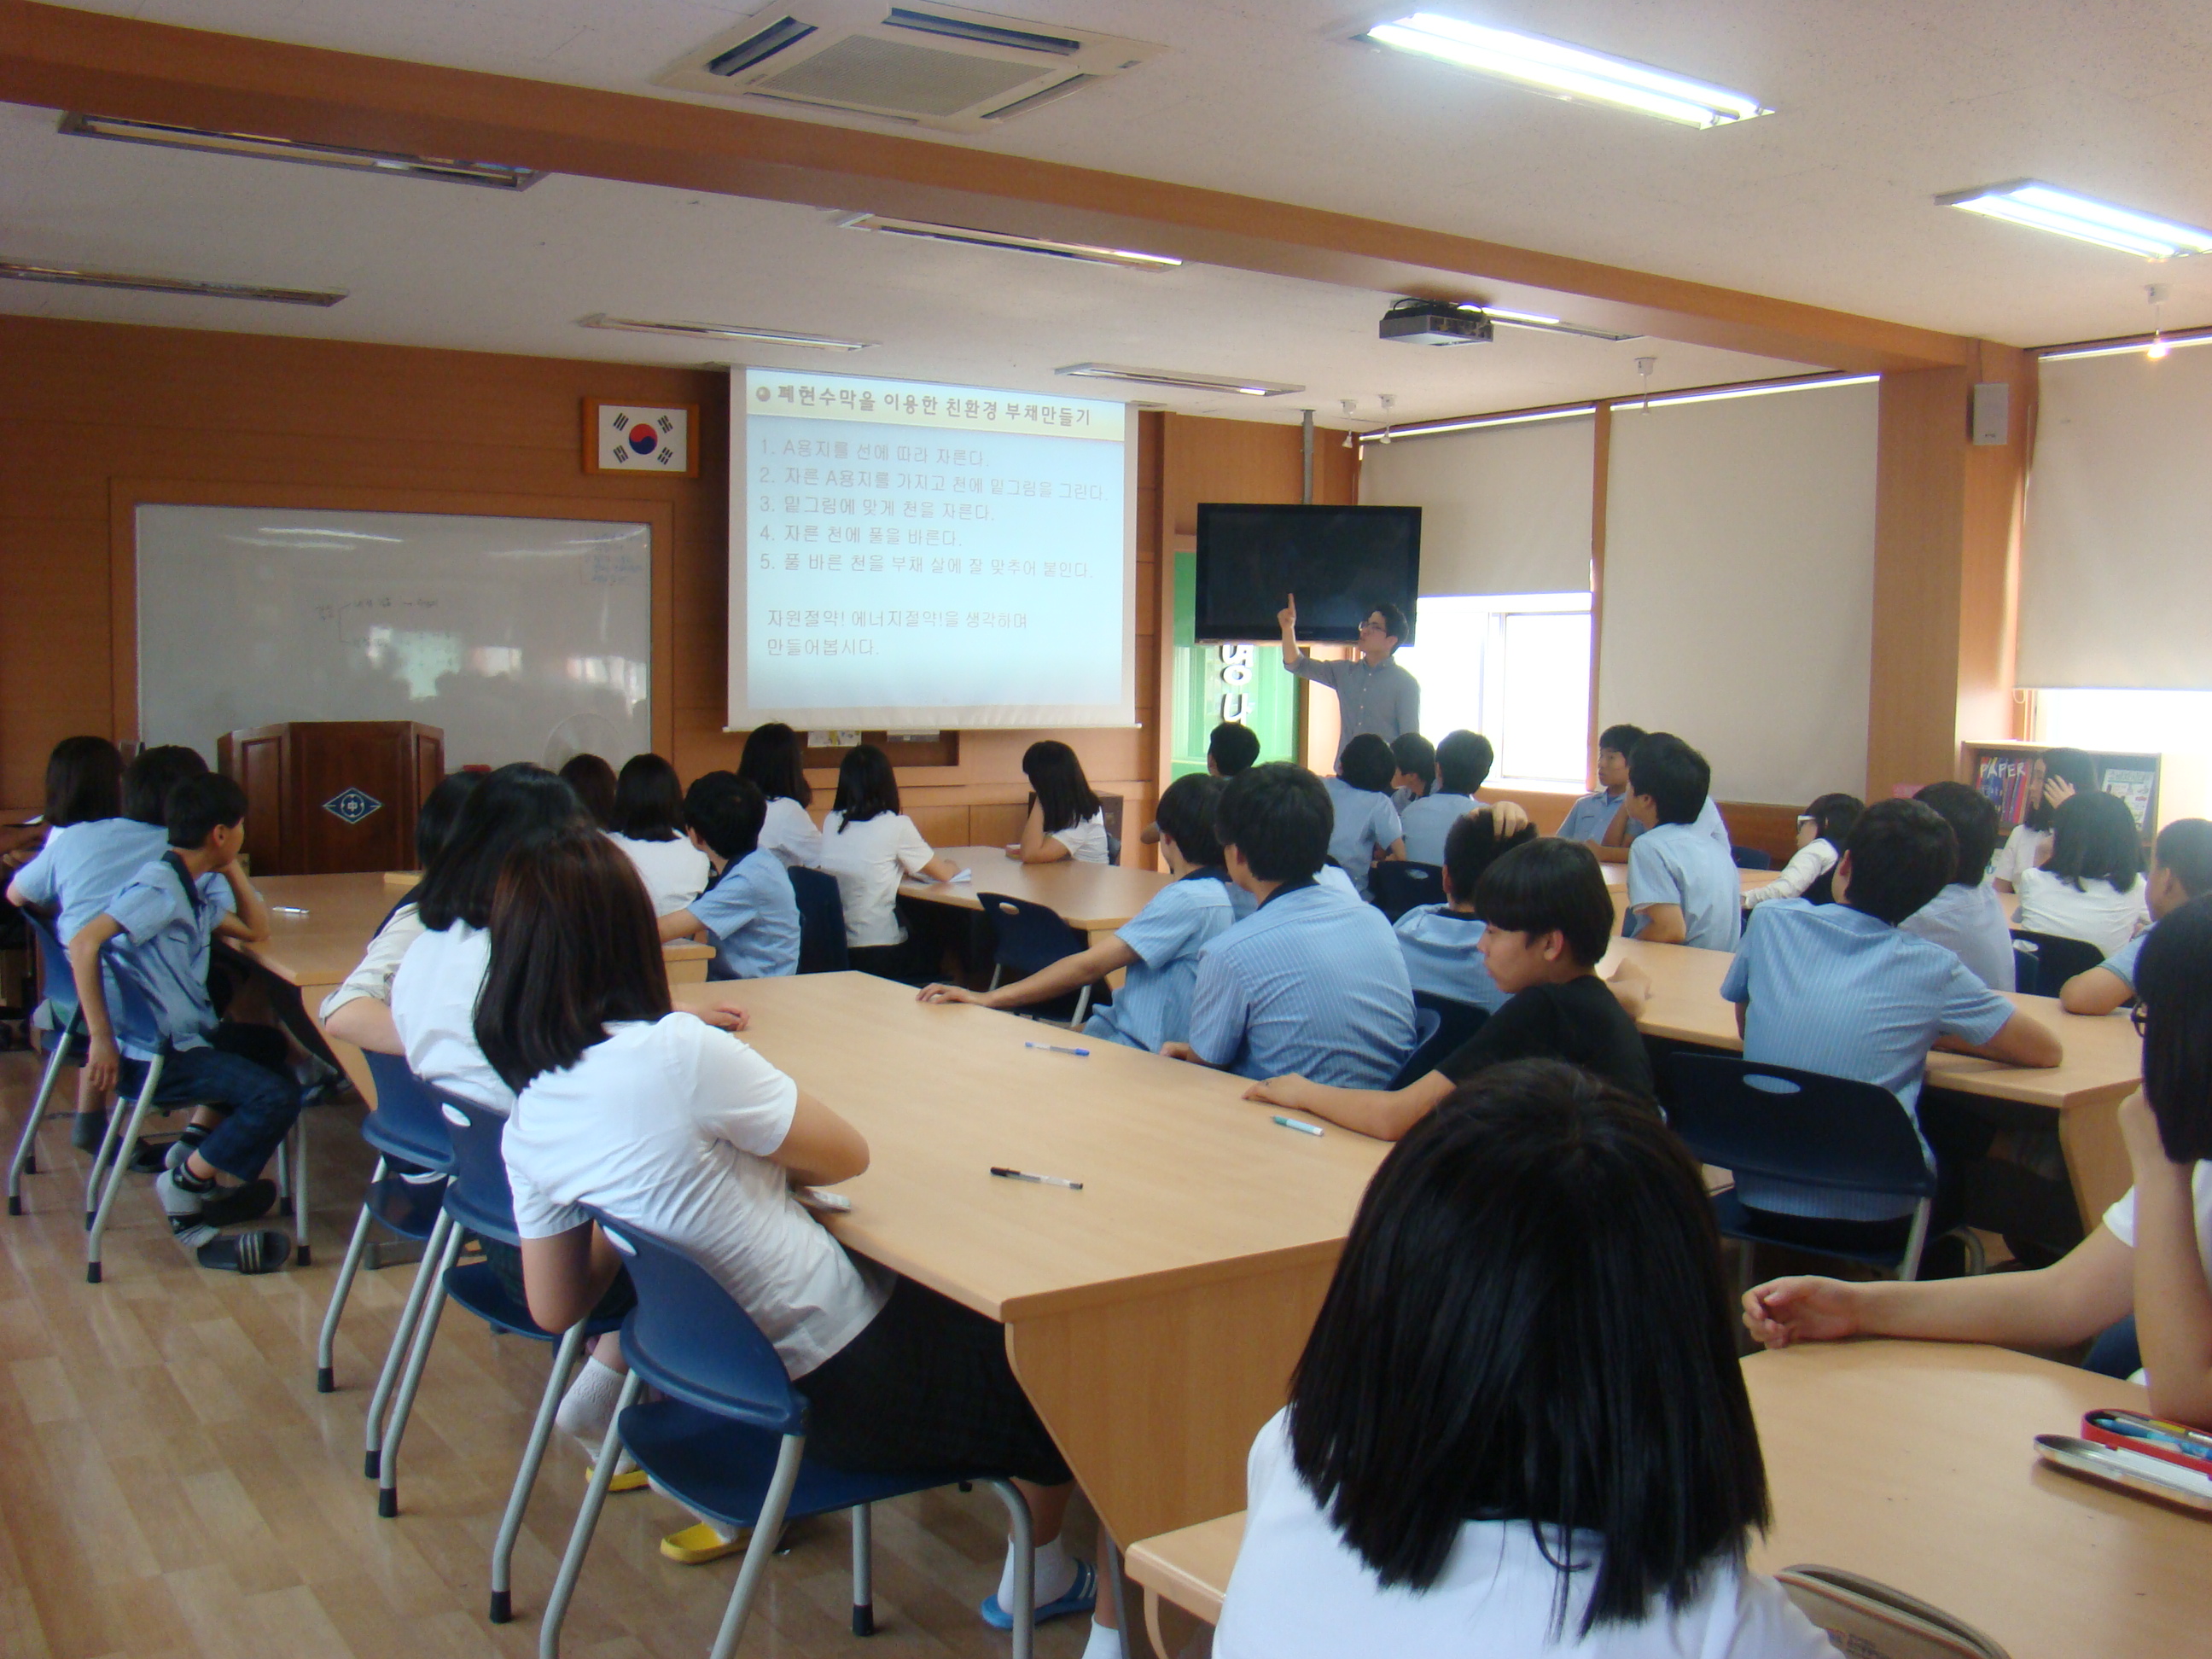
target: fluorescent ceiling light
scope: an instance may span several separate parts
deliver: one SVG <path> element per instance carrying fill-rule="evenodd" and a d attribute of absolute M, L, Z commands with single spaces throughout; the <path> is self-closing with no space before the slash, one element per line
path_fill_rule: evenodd
<path fill-rule="evenodd" d="M 580 326 L 616 331 L 744 341 L 850 352 L 872 347 L 876 342 L 738 325 L 684 321 L 665 321 L 616 318 L 604 313 L 595 313 L 579 319 Z"/>
<path fill-rule="evenodd" d="M 1643 337 L 1566 322 L 1556 318 L 1498 308 L 1476 303 L 1468 307 L 1482 311 L 1496 325 L 1529 331 L 1550 332 L 1616 343 L 1636 339 Z"/>
<path fill-rule="evenodd" d="M 963 227 L 891 218 L 872 214 L 856 214 L 840 217 L 836 222 L 841 228 L 875 230 L 899 235 L 1148 270 L 1174 269 L 1183 264 L 1180 258 L 1132 250 L 1018 236 Z"/>
<path fill-rule="evenodd" d="M 1594 415 L 1595 404 L 1582 404 L 1540 410 L 1438 422 L 1385 428 L 1358 434 L 1359 443 L 1381 442 L 1443 434 L 1447 433 L 1531 423 Z"/>
<path fill-rule="evenodd" d="M 2035 180 L 2027 179 L 1936 197 L 1936 204 L 2051 232 L 2094 245 L 2156 259 L 2212 252 L 2212 231 L 2136 212 Z"/>
<path fill-rule="evenodd" d="M 1794 380 L 1711 390 L 1683 392 L 1646 396 L 1632 395 L 1613 400 L 1614 414 L 1636 412 L 1644 408 L 1725 400 L 1794 392 L 1877 383 L 1881 375 L 1869 374 Z"/>
<path fill-rule="evenodd" d="M 1265 398 L 1305 391 L 1304 386 L 1269 382 L 1250 378 L 1228 377 L 1095 362 L 1085 362 L 1057 368 L 1054 372 L 1060 375 L 1127 381 L 1204 392 L 1228 392 Z"/>
<path fill-rule="evenodd" d="M 368 173 L 514 191 L 525 189 L 545 175 L 542 172 L 509 165 L 356 149 L 264 136 L 212 131 L 75 112 L 64 115 L 58 130 L 63 133 L 216 154 L 283 161 Z"/>
<path fill-rule="evenodd" d="M 1430 12 L 1419 12 L 1368 27 L 1358 39 L 1419 54 L 1575 101 L 1601 102 L 1701 129 L 1772 113 L 1752 96 L 1547 38 L 1480 25 Z"/>
<path fill-rule="evenodd" d="M 347 297 L 345 290 L 316 291 L 125 273 L 0 259 L 0 279 L 201 297 L 215 297 L 328 307 Z"/>
<path fill-rule="evenodd" d="M 2054 362 L 2125 354 L 2143 354 L 2154 337 L 2136 337 L 2121 343 L 2107 343 L 2085 346 L 2045 349 L 2036 354 L 2041 361 Z M 2212 333 L 2199 332 L 2193 334 L 2166 334 L 2161 337 L 2166 346 L 2172 349 L 2212 343 Z"/>

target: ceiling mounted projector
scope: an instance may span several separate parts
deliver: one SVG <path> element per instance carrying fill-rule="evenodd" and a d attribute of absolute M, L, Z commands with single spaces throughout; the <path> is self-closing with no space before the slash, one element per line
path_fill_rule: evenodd
<path fill-rule="evenodd" d="M 1380 321 L 1379 336 L 1383 340 L 1440 346 L 1491 342 L 1493 333 L 1491 319 L 1481 310 L 1445 301 L 1407 299 L 1395 303 Z"/>

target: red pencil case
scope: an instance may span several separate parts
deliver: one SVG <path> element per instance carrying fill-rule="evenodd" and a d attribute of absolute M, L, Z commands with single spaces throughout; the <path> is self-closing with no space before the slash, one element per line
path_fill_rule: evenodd
<path fill-rule="evenodd" d="M 2212 1476 L 2212 1436 L 2179 1424 L 2122 1410 L 2101 1409 L 2085 1413 L 2081 1431 L 2082 1438 L 2112 1449 L 2136 1452 L 2188 1468 L 2202 1475 Z"/>

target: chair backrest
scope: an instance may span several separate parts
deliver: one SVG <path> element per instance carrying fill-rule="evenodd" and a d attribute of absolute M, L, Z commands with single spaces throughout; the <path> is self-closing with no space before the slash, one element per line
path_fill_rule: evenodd
<path fill-rule="evenodd" d="M 1760 871 L 1771 870 L 1774 866 L 1771 855 L 1762 850 L 1740 846 L 1731 846 L 1730 852 L 1734 864 L 1741 870 Z"/>
<path fill-rule="evenodd" d="M 1936 1188 L 1911 1118 L 1897 1097 L 1878 1085 L 1745 1060 L 1736 1056 L 1678 1052 L 1667 1056 L 1665 1103 L 1670 1123 L 1700 1161 L 1733 1172 L 1838 1191 L 1917 1200 L 1932 1197 Z"/>
<path fill-rule="evenodd" d="M 1068 956 L 1079 953 L 1088 948 L 1088 939 L 1048 907 L 1006 895 L 984 892 L 978 898 L 994 930 L 994 961 L 1010 973 L 1025 976 Z"/>
<path fill-rule="evenodd" d="M 1439 1025 L 1433 1036 L 1419 1046 L 1407 1068 L 1408 1080 L 1426 1073 L 1475 1035 L 1488 1018 L 1488 1011 L 1479 1006 L 1444 997 L 1419 989 L 1413 994 L 1417 1010 L 1433 1010 L 1439 1017 Z M 1413 1069 L 1421 1064 L 1422 1070 Z"/>
<path fill-rule="evenodd" d="M 376 1097 L 375 1108 L 362 1123 L 362 1137 L 380 1153 L 441 1173 L 450 1172 L 453 1164 L 452 1137 L 434 1096 L 400 1056 L 364 1050 Z"/>
<path fill-rule="evenodd" d="M 2058 996 L 2066 981 L 2102 963 L 2106 955 L 2100 946 L 2081 939 L 2014 928 L 2011 933 L 2015 955 L 2016 988 L 2021 993 L 2052 997 Z"/>
<path fill-rule="evenodd" d="M 443 1199 L 444 1208 L 462 1227 L 512 1246 L 520 1244 L 501 1145 L 506 1120 L 501 1115 L 434 1085 L 427 1085 L 449 1128 L 453 1154 L 451 1178 Z"/>
<path fill-rule="evenodd" d="M 1434 1067 L 1434 1060 L 1442 1056 L 1436 1051 L 1444 1019 L 1438 1007 L 1417 1003 L 1415 1009 L 1415 1036 L 1413 1047 L 1389 1086 L 1392 1090 L 1401 1088 Z"/>
<path fill-rule="evenodd" d="M 1406 860 L 1389 860 L 1374 867 L 1370 875 L 1370 898 L 1394 923 L 1407 911 L 1418 906 L 1442 902 L 1444 899 L 1442 866 Z"/>
<path fill-rule="evenodd" d="M 622 1328 L 623 1357 L 648 1385 L 686 1403 L 782 1435 L 805 1431 L 805 1402 L 793 1387 L 778 1353 L 745 1311 L 711 1275 L 684 1253 L 658 1237 L 586 1206 L 625 1262 L 638 1302 Z"/>
<path fill-rule="evenodd" d="M 40 963 L 43 1000 L 48 1010 L 52 1029 L 58 1036 L 64 1032 L 80 1012 L 72 966 L 52 919 L 27 909 L 21 912 L 35 939 Z"/>
<path fill-rule="evenodd" d="M 843 971 L 850 966 L 841 892 L 836 878 L 823 872 L 794 867 L 788 872 L 799 916 L 801 937 L 799 974 Z"/>
<path fill-rule="evenodd" d="M 145 969 L 129 948 L 128 936 L 118 933 L 101 951 L 102 985 L 114 1031 L 124 1040 L 157 1045 L 166 1052 L 176 1033 L 169 1030 L 160 1003 L 146 977 Z"/>
<path fill-rule="evenodd" d="M 1832 867 L 1816 877 L 1802 896 L 1808 902 L 1816 905 L 1833 903 L 1833 882 L 1834 872 Z"/>
<path fill-rule="evenodd" d="M 1108 864 L 1118 866 L 1121 861 L 1122 843 L 1120 837 L 1109 831 L 1108 836 Z"/>

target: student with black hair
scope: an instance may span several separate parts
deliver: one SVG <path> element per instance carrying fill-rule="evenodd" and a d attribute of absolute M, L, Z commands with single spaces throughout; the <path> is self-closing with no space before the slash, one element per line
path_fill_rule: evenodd
<path fill-rule="evenodd" d="M 123 762 L 115 744 L 103 737 L 85 735 L 63 738 L 51 752 L 46 772 L 43 817 L 47 845 L 74 825 L 120 815 Z"/>
<path fill-rule="evenodd" d="M 1048 738 L 1029 745 L 1021 764 L 1034 793 L 1018 842 L 1006 847 L 1006 855 L 1029 865 L 1073 860 L 1104 865 L 1109 862 L 1109 845 L 1101 803 L 1089 785 L 1079 760 L 1068 744 Z"/>
<path fill-rule="evenodd" d="M 140 1088 L 151 1061 L 167 1047 L 155 1101 L 193 1104 L 220 1115 L 205 1133 L 179 1141 L 155 1188 L 174 1237 L 198 1250 L 202 1265 L 255 1273 L 281 1266 L 289 1246 L 281 1234 L 217 1242 L 220 1227 L 265 1214 L 275 1200 L 275 1189 L 259 1173 L 289 1132 L 302 1106 L 301 1090 L 287 1068 L 284 1039 L 270 1027 L 220 1024 L 209 995 L 206 974 L 215 939 L 255 942 L 269 935 L 269 912 L 237 862 L 247 804 L 244 791 L 228 777 L 205 773 L 176 783 L 167 799 L 167 852 L 147 865 L 72 938 L 68 949 L 88 1037 L 88 1079 L 97 1091 Z M 132 981 L 145 1015 L 115 1021 L 107 994 L 107 973 Z M 226 883 L 233 904 L 219 907 L 200 888 L 209 876 Z M 103 967 L 104 947 L 120 959 Z M 220 1174 L 241 1184 L 221 1188 Z"/>
<path fill-rule="evenodd" d="M 1316 881 L 1328 857 L 1334 815 L 1328 792 L 1311 772 L 1285 762 L 1255 766 L 1222 790 L 1213 828 L 1231 878 L 1256 902 L 1256 909 L 1203 947 L 1193 993 L 1188 1040 L 1165 1043 L 1161 1052 L 1259 1079 L 1295 1072 L 1347 1088 L 1374 1088 L 1389 1080 L 1413 1051 L 1416 1030 L 1410 984 L 1395 937 L 1380 911 Z"/>
<path fill-rule="evenodd" d="M 1407 858 L 1416 862 L 1441 866 L 1445 860 L 1445 842 L 1455 823 L 1483 805 L 1475 794 L 1489 774 L 1495 757 L 1492 744 L 1480 734 L 1462 729 L 1449 732 L 1436 747 L 1436 787 L 1401 809 L 1401 819 Z"/>
<path fill-rule="evenodd" d="M 1608 726 L 1600 734 L 1596 748 L 1595 768 L 1599 790 L 1581 798 L 1569 811 L 1555 835 L 1562 840 L 1623 846 L 1643 828 L 1625 811 L 1629 780 L 1629 756 L 1647 734 L 1641 727 L 1624 723 Z"/>
<path fill-rule="evenodd" d="M 2190 901 L 2212 893 L 2212 820 L 2189 818 L 2172 821 L 2160 830 L 2154 846 L 2152 865 L 2146 880 L 2147 901 L 2154 927 L 2139 933 L 2099 966 L 2071 977 L 2062 988 L 2060 1004 L 2069 1012 L 2098 1016 L 2113 1012 L 2133 996 L 2136 966 L 2143 945 L 2158 922 Z"/>
<path fill-rule="evenodd" d="M 1951 826 L 1958 853 L 1951 880 L 1929 902 L 1899 924 L 1900 928 L 1951 951 L 1992 990 L 2009 993 L 2015 988 L 2015 963 L 2008 917 L 1986 873 L 1996 844 L 1997 818 L 1995 807 L 1980 792 L 1961 782 L 1944 781 L 1923 787 L 1912 798 L 1936 811 Z"/>
<path fill-rule="evenodd" d="M 2039 1351 L 2077 1347 L 2134 1313 L 2154 1414 L 2212 1429 L 2212 897 L 2195 899 L 2171 912 L 2147 938 L 2136 968 L 2137 1021 L 2143 1037 L 2142 1089 L 2120 1106 L 2119 1119 L 2136 1183 L 2084 1240 L 2056 1264 L 2039 1270 L 1924 1282 L 1844 1283 L 1820 1277 L 1788 1277 L 1758 1285 L 1742 1298 L 1745 1327 L 1768 1347 L 1865 1335 L 1972 1342 Z"/>
<path fill-rule="evenodd" d="M 933 852 L 902 811 L 896 774 L 884 750 L 865 742 L 848 750 L 841 763 L 835 804 L 824 821 L 817 866 L 839 881 L 851 964 L 857 969 L 909 981 L 919 976 L 907 929 L 896 911 L 897 886 L 905 877 L 947 883 L 962 872 L 951 860 Z"/>
<path fill-rule="evenodd" d="M 2055 1067 L 2063 1056 L 2051 1031 L 1993 991 L 1948 950 L 1901 931 L 1899 925 L 1933 899 L 1956 872 L 1956 845 L 1948 823 L 1930 807 L 1916 801 L 1888 799 L 1872 805 L 1857 819 L 1834 875 L 1835 903 L 1815 906 L 1801 900 L 1779 900 L 1757 908 L 1720 988 L 1723 998 L 1735 1003 L 1745 1059 L 1879 1085 L 1893 1094 L 1916 1124 L 1927 1054 L 1936 1046 L 2013 1066 Z M 1816 1249 L 1886 1249 L 1905 1242 L 1913 1202 L 1740 1176 L 1736 1195 L 1770 1235 Z M 1954 1193 L 1942 1198 L 1929 1237 L 1948 1231 Z"/>
<path fill-rule="evenodd" d="M 758 845 L 775 854 L 789 866 L 811 866 L 818 860 L 822 834 L 808 811 L 813 794 L 804 772 L 802 744 L 796 731 L 783 722 L 769 722 L 754 729 L 747 737 L 736 775 L 759 788 L 767 803 L 767 813 Z"/>
<path fill-rule="evenodd" d="M 1701 823 L 1710 801 L 1711 769 L 1705 757 L 1677 736 L 1662 732 L 1642 738 L 1631 757 L 1627 811 L 1644 827 L 1628 853 L 1627 893 L 1631 936 L 1652 943 L 1674 943 L 1712 950 L 1733 950 L 1740 934 L 1742 918 L 1741 887 L 1723 835 L 1717 842 Z"/>
<path fill-rule="evenodd" d="M 788 867 L 777 854 L 757 845 L 766 815 L 766 803 L 757 787 L 726 771 L 714 771 L 695 781 L 682 802 L 691 843 L 711 865 L 712 880 L 686 907 L 659 917 L 659 934 L 664 943 L 705 931 L 715 946 L 717 976 L 736 980 L 787 976 L 798 972 L 802 929 Z"/>
<path fill-rule="evenodd" d="M 1649 996 L 1649 979 L 1632 963 L 1621 964 L 1610 981 L 1598 978 L 1595 969 L 1611 944 L 1615 908 L 1598 862 L 1589 846 L 1551 838 L 1511 846 L 1488 866 L 1474 886 L 1474 909 L 1484 927 L 1479 941 L 1486 970 L 1507 1000 L 1470 1038 L 1431 1072 L 1397 1090 L 1328 1086 L 1297 1074 L 1271 1077 L 1247 1091 L 1247 1097 L 1310 1112 L 1377 1139 L 1397 1140 L 1462 1085 L 1492 1066 L 1519 1060 L 1548 1059 L 1576 1065 L 1646 1102 L 1655 1096 L 1652 1065 L 1633 1018 Z"/>
<path fill-rule="evenodd" d="M 1381 737 L 1368 732 L 1353 737 L 1339 757 L 1337 775 L 1324 781 L 1333 814 L 1328 857 L 1348 876 L 1357 894 L 1363 899 L 1368 896 L 1372 866 L 1376 861 L 1406 857 L 1401 821 L 1389 798 L 1395 763 L 1389 745 Z"/>
<path fill-rule="evenodd" d="M 1395 661 L 1395 651 L 1407 634 L 1407 618 L 1395 604 L 1380 604 L 1368 612 L 1358 630 L 1359 657 L 1355 660 L 1317 661 L 1296 642 L 1297 606 L 1294 593 L 1279 613 L 1284 667 L 1291 674 L 1334 690 L 1339 699 L 1340 744 L 1367 732 L 1379 736 L 1387 744 L 1402 733 L 1419 730 L 1419 684 L 1410 672 Z"/>
<path fill-rule="evenodd" d="M 1209 736 L 1206 757 L 1208 775 L 1225 781 L 1240 775 L 1258 762 L 1261 747 L 1258 735 L 1243 723 L 1224 720 L 1216 726 Z"/>
<path fill-rule="evenodd" d="M 2082 940 L 2098 945 L 2107 958 L 2116 955 L 2152 920 L 2142 872 L 2141 831 L 2128 805 L 2118 797 L 2100 791 L 2075 793 L 2053 812 L 2051 848 L 2043 865 L 2021 870 L 2014 881 L 2019 901 L 2012 923 L 2016 929 Z"/>
<path fill-rule="evenodd" d="M 1226 873 L 1213 830 L 1214 811 L 1224 784 L 1214 777 L 1194 775 L 1176 779 L 1162 794 L 1157 812 L 1160 847 L 1172 880 L 1113 934 L 1019 981 L 981 993 L 944 982 L 927 985 L 918 1000 L 933 1003 L 970 1003 L 997 1009 L 1017 1009 L 1070 995 L 1120 969 L 1126 975 L 1111 1003 L 1095 1007 L 1084 1028 L 1085 1035 L 1157 1052 L 1167 1042 L 1186 1041 L 1200 951 L 1234 922 Z"/>
<path fill-rule="evenodd" d="M 1819 1659 L 1833 1650 L 1778 1585 L 1745 1567 L 1751 1535 L 1769 1522 L 1768 1492 L 1757 1431 L 1735 1351 L 1717 1235 L 1699 1167 L 1645 1103 L 1563 1064 L 1527 1061 L 1485 1072 L 1392 1149 L 1367 1188 L 1291 1384 L 1289 1405 L 1261 1430 L 1249 1455 L 1246 1525 L 1215 1640 L 1217 1659 L 1338 1659 L 1346 1655 L 1580 1655 L 1590 1659 L 1697 1659 L 1722 1655 Z"/>
<path fill-rule="evenodd" d="M 612 817 L 617 781 L 613 768 L 605 758 L 589 752 L 574 755 L 559 769 L 558 776 L 571 787 L 595 823 L 605 830 Z"/>
<path fill-rule="evenodd" d="M 604 827 L 636 867 L 659 916 L 681 909 L 701 893 L 712 873 L 708 858 L 685 833 L 685 793 L 677 771 L 667 760 L 655 753 L 642 752 L 626 761 L 617 777 L 611 810 Z"/>
<path fill-rule="evenodd" d="M 1741 896 L 1745 909 L 1782 898 L 1809 897 L 1814 902 L 1828 902 L 1829 884 L 1822 879 L 1830 876 L 1846 842 L 1852 824 L 1865 804 L 1856 796 L 1833 792 L 1814 799 L 1796 820 L 1796 850 L 1774 879 Z"/>
<path fill-rule="evenodd" d="M 1401 915 L 1394 926 L 1414 991 L 1495 1011 L 1507 1000 L 1484 965 L 1480 943 L 1486 928 L 1476 910 L 1476 892 L 1482 873 L 1504 854 L 1535 838 L 1534 827 L 1520 816 L 1511 824 L 1501 823 L 1495 810 L 1486 809 L 1462 816 L 1453 824 L 1445 844 L 1443 866 L 1444 902 L 1413 908 Z"/>
<path fill-rule="evenodd" d="M 2043 863 L 2050 854 L 2057 810 L 2075 795 L 2099 793 L 2094 758 L 2078 748 L 2063 747 L 2046 750 L 2032 762 L 2027 790 L 2027 807 L 2021 822 L 2014 828 L 1997 854 L 1991 872 L 1998 892 L 2016 891 L 2021 873 Z"/>
<path fill-rule="evenodd" d="M 1435 744 L 1419 732 L 1402 732 L 1390 743 L 1395 769 L 1392 793 L 1393 805 L 1402 813 L 1407 805 L 1430 794 L 1437 787 L 1437 751 Z"/>

